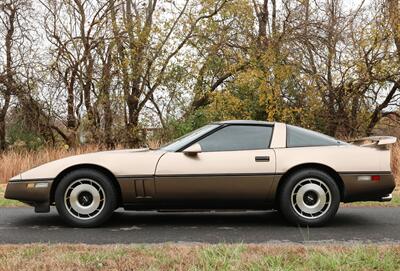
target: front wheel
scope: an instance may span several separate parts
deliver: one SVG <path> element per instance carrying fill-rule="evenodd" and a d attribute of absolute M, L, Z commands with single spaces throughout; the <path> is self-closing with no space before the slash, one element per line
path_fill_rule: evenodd
<path fill-rule="evenodd" d="M 305 169 L 292 174 L 283 185 L 279 198 L 280 209 L 284 217 L 291 223 L 302 226 L 320 226 L 326 223 L 335 216 L 340 204 L 340 191 L 334 179 L 328 174 L 322 171 L 313 169 Z"/>
<path fill-rule="evenodd" d="M 110 181 L 107 176 L 100 172 L 89 169 L 80 169 L 72 172 L 66 175 L 57 186 L 55 193 L 55 201 L 58 212 L 65 222 L 73 226 L 82 227 L 93 227 L 98 226 L 106 221 L 110 217 L 117 206 L 117 194 L 113 185 Z"/>

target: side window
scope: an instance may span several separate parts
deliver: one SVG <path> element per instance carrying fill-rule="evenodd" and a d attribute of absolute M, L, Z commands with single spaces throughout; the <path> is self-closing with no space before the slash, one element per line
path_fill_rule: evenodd
<path fill-rule="evenodd" d="M 321 146 L 340 145 L 341 143 L 339 140 L 323 134 L 295 126 L 287 125 L 287 147 L 298 147 L 317 146 Z"/>
<path fill-rule="evenodd" d="M 269 147 L 269 143 L 271 139 L 272 131 L 272 127 L 264 126 L 235 125 L 232 125 L 221 129 L 203 139 L 198 142 L 201 147 L 203 152 L 228 151 L 249 150 L 266 149 Z"/>

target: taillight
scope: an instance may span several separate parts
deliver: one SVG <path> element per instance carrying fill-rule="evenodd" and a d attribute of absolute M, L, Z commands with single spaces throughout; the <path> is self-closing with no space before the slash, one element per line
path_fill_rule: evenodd
<path fill-rule="evenodd" d="M 358 181 L 368 181 L 379 182 L 381 180 L 381 176 L 379 175 L 365 175 L 361 176 L 358 176 Z"/>
<path fill-rule="evenodd" d="M 381 180 L 379 179 L 381 179 L 379 175 L 373 175 L 372 177 L 371 175 L 371 180 L 376 182 L 379 181 Z"/>

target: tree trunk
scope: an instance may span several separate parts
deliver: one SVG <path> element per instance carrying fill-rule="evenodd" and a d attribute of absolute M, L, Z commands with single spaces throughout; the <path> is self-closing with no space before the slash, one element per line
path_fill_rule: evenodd
<path fill-rule="evenodd" d="M 389 92 L 385 99 L 381 104 L 377 106 L 371 116 L 369 124 L 366 131 L 367 135 L 371 135 L 374 128 L 379 121 L 382 117 L 382 110 L 386 108 L 388 106 L 394 95 L 400 88 L 400 81 L 399 83 L 395 83 L 392 88 Z"/>
<path fill-rule="evenodd" d="M 71 129 L 74 129 L 76 125 L 76 121 L 74 109 L 74 99 L 75 101 L 74 94 L 74 85 L 76 74 L 77 73 L 76 68 L 74 68 L 71 74 L 71 77 L 68 83 L 67 73 L 64 78 L 65 83 L 67 86 L 67 127 Z"/>
<path fill-rule="evenodd" d="M 112 77 L 111 73 L 112 59 L 112 55 L 113 45 L 111 45 L 107 52 L 107 56 L 103 63 L 102 74 L 102 80 L 100 86 L 100 97 L 104 112 L 104 143 L 107 149 L 111 149 L 115 148 L 115 145 L 113 139 L 112 127 L 113 121 L 110 94 L 110 89 Z"/>
<path fill-rule="evenodd" d="M 335 109 L 336 100 L 336 96 L 335 92 L 338 90 L 334 87 L 333 74 L 333 67 L 336 54 L 336 47 L 337 43 L 336 38 L 337 16 L 336 12 L 335 1 L 331 1 L 329 8 L 329 20 L 328 18 L 329 25 L 327 31 L 327 44 L 326 44 L 328 52 L 327 57 L 327 75 L 326 73 L 327 81 L 326 85 L 328 97 L 328 102 L 327 106 L 328 110 L 328 134 L 331 136 L 335 136 L 337 131 L 338 123 L 337 118 L 340 116 L 337 116 L 337 112 Z"/>
<path fill-rule="evenodd" d="M 389 18 L 391 29 L 392 29 L 393 37 L 396 46 L 398 59 L 399 63 L 400 61 L 400 11 L 399 0 L 387 0 L 388 6 Z"/>
<path fill-rule="evenodd" d="M 109 94 L 107 91 L 105 95 L 104 108 L 104 130 L 105 140 L 104 138 L 105 144 L 107 149 L 114 149 L 115 145 L 113 140 L 112 129 L 112 125 L 113 121 L 111 105 Z"/>
<path fill-rule="evenodd" d="M 142 140 L 141 136 L 140 135 L 139 118 L 139 114 L 137 110 L 138 106 L 138 102 L 135 102 L 136 99 L 133 97 L 131 101 L 129 98 L 127 102 L 128 106 L 128 122 L 126 126 L 127 132 L 126 140 L 125 144 L 130 148 L 139 147 Z"/>
<path fill-rule="evenodd" d="M 14 36 L 16 16 L 17 8 L 12 5 L 7 6 L 8 12 L 4 12 L 7 16 L 8 25 L 5 38 L 5 49 L 6 59 L 5 74 L 2 79 L 2 84 L 6 87 L 3 91 L 3 95 L 4 103 L 1 109 L 0 114 L 0 150 L 6 150 L 6 122 L 5 124 L 7 112 L 9 108 L 12 93 L 15 92 L 15 87 L 13 69 L 12 48 L 12 44 Z"/>
<path fill-rule="evenodd" d="M 0 117 L 0 151 L 4 151 L 6 148 L 6 140 L 5 135 L 6 135 L 5 131 L 6 125 L 5 121 L 5 117 L 1 116 Z"/>
<path fill-rule="evenodd" d="M 268 6 L 268 1 L 270 0 L 263 0 L 262 6 L 258 6 L 258 4 L 254 3 L 254 8 L 255 8 L 258 21 L 258 41 L 260 49 L 265 50 L 268 46 L 268 39 L 267 28 L 269 15 Z"/>

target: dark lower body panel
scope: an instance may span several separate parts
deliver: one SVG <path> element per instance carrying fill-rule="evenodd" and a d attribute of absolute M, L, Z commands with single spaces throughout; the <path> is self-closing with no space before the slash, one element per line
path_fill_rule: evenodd
<path fill-rule="evenodd" d="M 215 175 L 207 174 L 179 175 L 171 175 L 155 176 L 154 178 L 132 177 L 117 178 L 122 190 L 122 197 L 125 209 L 130 210 L 189 210 L 246 209 L 266 209 L 270 208 L 274 199 L 274 194 L 270 193 L 275 190 L 280 176 L 260 173 L 262 174 L 219 174 Z"/>
<path fill-rule="evenodd" d="M 166 177 L 140 176 L 122 177 L 116 178 L 121 191 L 121 206 L 128 210 L 188 210 L 241 209 L 239 210 L 250 209 L 255 210 L 271 208 L 274 197 L 273 191 L 275 191 L 280 176 L 268 175 L 215 176 L 198 176 L 194 178 L 187 179 L 186 177 Z M 53 180 L 32 180 L 10 181 L 7 186 L 4 198 L 16 200 L 26 203 L 34 207 L 36 212 L 49 212 L 50 206 L 54 204 L 54 200 L 51 195 L 53 186 Z M 156 187 L 156 182 L 160 182 Z"/>
<path fill-rule="evenodd" d="M 116 178 L 121 189 L 121 206 L 128 210 L 205 210 L 222 209 L 257 210 L 273 208 L 278 185 L 282 175 L 270 176 L 231 176 L 199 177 L 186 180 L 181 178 L 167 177 L 137 176 Z M 340 173 L 344 186 L 342 202 L 367 201 L 386 201 L 391 199 L 390 195 L 395 187 L 393 175 L 389 172 L 384 173 L 380 172 L 361 172 L 357 173 Z M 36 212 L 48 212 L 54 200 L 51 195 L 53 180 L 26 180 L 22 181 L 12 181 L 8 183 L 4 198 L 18 200 L 34 207 Z M 364 176 L 379 176 L 379 180 L 365 180 Z M 195 193 L 197 189 L 201 189 L 199 193 Z M 254 187 L 247 186 L 250 182 Z M 201 184 L 209 185 L 202 188 Z M 213 186 L 214 181 L 219 184 Z M 155 182 L 163 182 L 161 185 Z"/>
<path fill-rule="evenodd" d="M 357 173 L 341 173 L 340 176 L 342 178 L 345 188 L 344 186 L 343 202 L 368 201 L 387 201 L 391 199 L 390 195 L 393 191 L 395 187 L 395 181 L 393 175 L 389 172 L 381 173 L 383 172 L 361 172 Z M 378 176 L 376 180 L 368 179 L 373 176 Z"/>
<path fill-rule="evenodd" d="M 50 210 L 50 197 L 53 180 L 33 180 L 31 181 L 12 181 L 8 183 L 5 193 L 5 198 L 10 199 L 17 200 L 25 203 L 34 207 L 36 212 L 40 213 L 49 212 Z"/>

